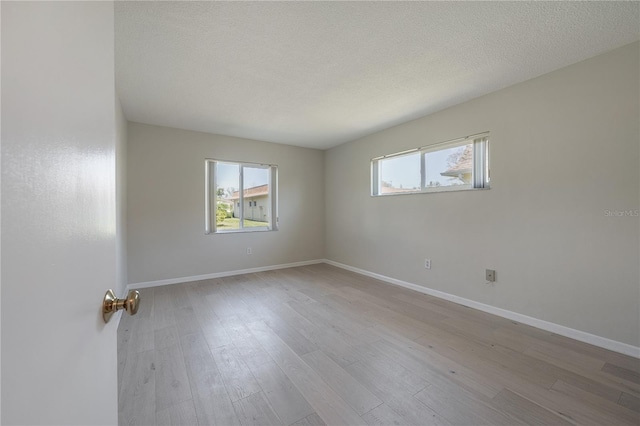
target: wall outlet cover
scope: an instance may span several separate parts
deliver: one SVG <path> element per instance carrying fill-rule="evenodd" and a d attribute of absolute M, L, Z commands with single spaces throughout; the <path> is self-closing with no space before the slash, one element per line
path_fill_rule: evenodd
<path fill-rule="evenodd" d="M 495 282 L 496 280 L 496 270 L 486 269 L 486 281 L 491 282 Z"/>

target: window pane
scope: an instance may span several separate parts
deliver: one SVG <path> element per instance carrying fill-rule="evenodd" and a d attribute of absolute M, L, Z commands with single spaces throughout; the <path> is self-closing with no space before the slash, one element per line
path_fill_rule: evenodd
<path fill-rule="evenodd" d="M 240 169 L 238 164 L 231 164 L 218 162 L 216 165 L 216 227 L 218 231 L 222 231 L 236 229 L 240 229 L 240 209 L 239 198 L 240 176 Z"/>
<path fill-rule="evenodd" d="M 273 165 L 268 166 L 260 164 L 238 163 L 214 160 L 206 160 L 206 184 L 207 189 L 206 202 L 206 222 L 205 230 L 207 234 L 220 232 L 255 231 L 271 231 L 278 230 L 277 221 L 277 166 Z"/>
<path fill-rule="evenodd" d="M 379 182 L 379 190 L 378 194 L 400 193 L 404 192 L 419 191 L 421 186 L 420 163 L 420 152 L 416 153 L 379 160 L 380 171 Z"/>
<path fill-rule="evenodd" d="M 243 227 L 247 228 L 252 227 L 269 227 L 270 220 L 269 185 L 269 168 L 243 166 L 244 202 L 244 214 Z"/>
<path fill-rule="evenodd" d="M 472 183 L 473 160 L 473 143 L 469 144 L 425 153 L 425 170 L 426 174 L 425 183 L 425 188 L 447 187 L 461 185 L 468 185 Z"/>

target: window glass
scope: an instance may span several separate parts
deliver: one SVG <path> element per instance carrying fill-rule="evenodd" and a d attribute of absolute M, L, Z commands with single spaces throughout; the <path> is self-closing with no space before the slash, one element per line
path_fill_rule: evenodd
<path fill-rule="evenodd" d="M 215 167 L 216 175 L 216 210 L 215 214 L 216 220 L 216 229 L 219 231 L 236 229 L 240 229 L 240 204 L 239 199 L 240 177 L 240 165 L 236 164 L 217 162 Z"/>
<path fill-rule="evenodd" d="M 461 138 L 454 141 L 434 145 L 394 154 L 387 155 L 372 160 L 372 195 L 376 196 L 385 195 L 478 189 L 489 188 L 489 178 L 488 138 L 485 133 L 483 136 Z"/>
<path fill-rule="evenodd" d="M 473 144 L 467 144 L 461 146 L 453 147 L 425 153 L 425 187 L 429 188 L 444 187 L 462 185 L 469 185 L 472 183 L 473 161 Z"/>
<path fill-rule="evenodd" d="M 206 160 L 206 233 L 215 233 L 249 231 L 264 231 L 277 229 L 276 202 L 277 166 L 213 160 Z"/>
<path fill-rule="evenodd" d="M 268 227 L 270 219 L 269 204 L 269 168 L 262 168 L 243 166 L 244 186 L 244 204 L 245 206 L 243 218 L 243 228 L 254 227 Z"/>
<path fill-rule="evenodd" d="M 421 187 L 420 162 L 420 152 L 403 155 L 381 160 L 379 165 L 380 169 L 380 177 L 379 188 L 380 194 L 419 191 Z"/>

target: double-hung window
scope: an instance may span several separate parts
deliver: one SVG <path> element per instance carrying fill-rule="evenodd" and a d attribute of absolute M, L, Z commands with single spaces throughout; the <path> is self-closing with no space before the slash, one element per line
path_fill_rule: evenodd
<path fill-rule="evenodd" d="M 479 189 L 485 189 L 489 187 L 488 134 L 484 133 L 433 145 L 374 158 L 371 162 L 372 174 L 372 196 L 433 192 Z"/>
<path fill-rule="evenodd" d="M 207 159 L 205 173 L 206 177 L 205 188 L 206 197 L 205 228 L 207 234 L 212 233 L 262 231 L 278 230 L 277 203 L 277 166 L 271 165 Z"/>

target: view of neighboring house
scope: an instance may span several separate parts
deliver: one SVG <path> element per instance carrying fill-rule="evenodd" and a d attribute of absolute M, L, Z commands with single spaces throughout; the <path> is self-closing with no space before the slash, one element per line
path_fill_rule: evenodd
<path fill-rule="evenodd" d="M 473 157 L 473 144 L 468 144 L 465 148 L 463 152 L 457 161 L 448 169 L 440 174 L 443 176 L 451 177 L 460 179 L 465 184 L 470 184 L 472 181 Z"/>
<path fill-rule="evenodd" d="M 244 206 L 244 218 L 250 220 L 255 221 L 268 222 L 269 185 L 267 184 L 257 186 L 245 189 L 243 194 Z M 240 218 L 240 192 L 235 190 L 228 199 L 231 202 L 233 217 Z"/>

